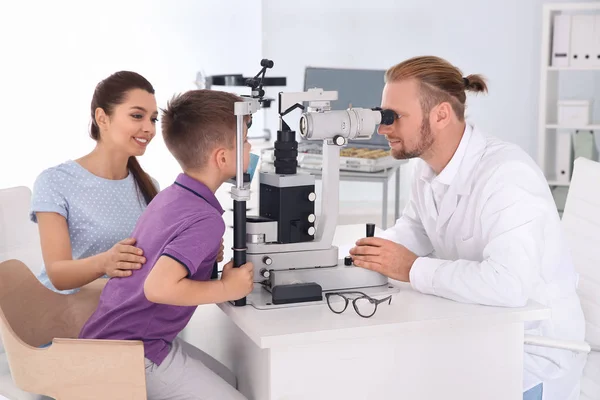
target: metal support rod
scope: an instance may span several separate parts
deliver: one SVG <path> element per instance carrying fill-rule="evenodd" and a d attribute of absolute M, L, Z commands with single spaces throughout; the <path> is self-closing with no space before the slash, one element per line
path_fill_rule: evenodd
<path fill-rule="evenodd" d="M 236 185 L 238 189 L 243 189 L 243 165 L 244 161 L 243 157 L 244 137 L 243 131 L 244 115 L 237 115 L 236 148 Z"/>
<path fill-rule="evenodd" d="M 234 269 L 246 263 L 246 201 L 242 201 L 234 200 L 234 244 L 233 248 L 234 264 Z M 243 176 L 244 156 L 243 152 L 244 148 L 244 115 L 237 115 L 236 148 L 236 187 L 243 190 L 244 180 Z M 246 306 L 246 297 L 233 301 L 234 306 Z"/>

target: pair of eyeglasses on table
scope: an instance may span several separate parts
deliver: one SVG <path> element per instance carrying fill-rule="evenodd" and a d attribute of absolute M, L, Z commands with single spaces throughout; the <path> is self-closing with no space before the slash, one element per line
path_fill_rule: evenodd
<path fill-rule="evenodd" d="M 386 302 L 391 305 L 392 295 L 386 297 L 382 299 L 375 299 L 362 292 L 356 291 L 346 291 L 342 292 L 331 292 L 325 293 L 327 303 L 331 311 L 337 314 L 342 314 L 351 302 L 355 311 L 360 316 L 364 318 L 369 318 L 375 314 L 379 304 Z"/>

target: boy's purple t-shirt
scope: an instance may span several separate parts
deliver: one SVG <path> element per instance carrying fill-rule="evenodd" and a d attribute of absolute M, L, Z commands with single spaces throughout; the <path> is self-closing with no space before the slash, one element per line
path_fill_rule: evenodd
<path fill-rule="evenodd" d="M 209 281 L 219 250 L 225 227 L 222 217 L 223 210 L 215 196 L 205 185 L 185 174 L 180 174 L 175 183 L 158 194 L 142 214 L 132 234 L 137 241 L 135 245 L 143 250 L 146 262 L 141 269 L 134 271 L 130 277 L 110 279 L 103 290 L 97 309 L 82 329 L 79 337 L 91 339 L 140 340 L 144 343 L 145 357 L 156 364 L 160 364 L 169 352 L 171 343 L 187 324 L 197 306 L 177 306 L 151 303 L 144 295 L 144 281 L 160 257 L 165 256 L 175 259 L 188 270 L 188 278 L 198 281 Z"/>

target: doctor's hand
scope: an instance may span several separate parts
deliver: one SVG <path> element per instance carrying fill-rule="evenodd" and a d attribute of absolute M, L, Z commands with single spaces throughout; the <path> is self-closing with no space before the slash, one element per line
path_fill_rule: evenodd
<path fill-rule="evenodd" d="M 405 282 L 409 282 L 409 274 L 413 264 L 418 257 L 404 246 L 388 240 L 376 237 L 367 237 L 357 241 L 355 246 L 350 251 L 353 261 L 356 266 L 375 271 L 393 279 Z"/>

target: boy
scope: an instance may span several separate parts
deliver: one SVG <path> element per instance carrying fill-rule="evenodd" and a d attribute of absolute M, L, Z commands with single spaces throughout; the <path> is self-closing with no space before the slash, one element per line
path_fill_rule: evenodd
<path fill-rule="evenodd" d="M 98 308 L 81 331 L 80 338 L 100 339 L 140 340 L 144 342 L 147 393 L 149 399 L 196 399 L 235 400 L 244 398 L 235 388 L 235 376 L 222 365 L 200 350 L 176 337 L 189 321 L 197 305 L 230 301 L 242 298 L 251 292 L 253 287 L 253 265 L 249 263 L 234 269 L 231 262 L 224 267 L 221 280 L 210 280 L 213 265 L 218 256 L 225 228 L 222 216 L 223 211 L 213 192 L 236 174 L 236 119 L 233 113 L 234 105 L 241 98 L 231 93 L 208 90 L 194 90 L 173 98 L 162 112 L 162 131 L 165 143 L 184 171 L 174 183 L 156 196 L 139 219 L 132 235 L 148 261 L 128 278 L 110 279 L 102 293 Z M 250 146 L 246 139 L 244 143 L 244 170 L 248 169 Z"/>

